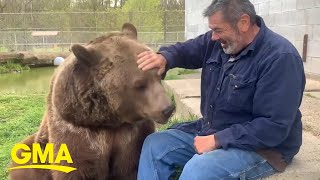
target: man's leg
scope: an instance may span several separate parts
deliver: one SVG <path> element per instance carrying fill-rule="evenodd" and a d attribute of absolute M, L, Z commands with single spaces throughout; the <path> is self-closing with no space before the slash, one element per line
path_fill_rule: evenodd
<path fill-rule="evenodd" d="M 228 179 L 238 179 L 242 180 L 247 179 L 258 179 L 264 177 L 270 176 L 276 172 L 268 163 L 266 160 L 256 153 L 254 152 L 231 148 L 227 150 L 219 149 L 200 155 L 195 154 L 185 165 L 179 180 L 205 180 Z"/>
<path fill-rule="evenodd" d="M 195 152 L 193 144 L 195 135 L 190 134 L 179 130 L 171 129 L 166 131 L 158 132 L 154 133 L 150 135 L 145 139 L 140 158 L 138 174 L 138 180 L 168 180 L 171 175 L 175 172 L 177 166 L 184 166 L 193 156 L 197 152 Z"/>

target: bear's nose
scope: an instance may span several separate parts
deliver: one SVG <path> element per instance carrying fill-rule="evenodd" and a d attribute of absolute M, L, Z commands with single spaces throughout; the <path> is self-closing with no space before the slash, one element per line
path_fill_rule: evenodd
<path fill-rule="evenodd" d="M 175 106 L 173 105 L 171 105 L 164 110 L 162 112 L 165 117 L 166 119 L 167 117 L 167 119 L 171 116 L 175 109 Z"/>

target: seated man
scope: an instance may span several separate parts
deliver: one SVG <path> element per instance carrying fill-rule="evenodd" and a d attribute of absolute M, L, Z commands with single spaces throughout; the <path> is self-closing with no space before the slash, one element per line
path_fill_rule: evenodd
<path fill-rule="evenodd" d="M 267 28 L 262 18 L 257 16 L 253 4 L 248 0 L 214 0 L 203 13 L 208 19 L 210 31 L 193 39 L 167 47 L 161 47 L 158 53 L 150 52 L 144 52 L 138 55 L 138 67 L 143 70 L 159 68 L 159 73 L 163 74 L 166 70 L 177 67 L 194 69 L 202 67 L 201 88 L 201 112 L 203 117 L 196 121 L 178 124 L 165 131 L 150 134 L 145 141 L 141 153 L 138 176 L 138 180 L 166 180 L 174 173 L 177 166 L 183 167 L 180 179 L 184 180 L 241 179 L 257 179 L 269 176 L 279 171 L 284 171 L 287 166 L 298 152 L 302 143 L 302 128 L 300 107 L 305 84 L 305 78 L 302 60 L 297 51 L 289 41 Z"/>

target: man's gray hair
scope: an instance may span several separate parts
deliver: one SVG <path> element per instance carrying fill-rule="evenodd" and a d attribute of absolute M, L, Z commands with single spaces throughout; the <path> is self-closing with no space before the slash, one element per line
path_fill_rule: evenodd
<path fill-rule="evenodd" d="M 219 11 L 221 11 L 224 19 L 226 21 L 235 27 L 237 23 L 243 14 L 246 14 L 250 16 L 251 25 L 252 24 L 256 24 L 256 12 L 254 6 L 250 1 L 251 0 L 213 0 L 213 2 L 207 7 L 203 13 L 203 17 L 208 17 L 214 14 Z"/>

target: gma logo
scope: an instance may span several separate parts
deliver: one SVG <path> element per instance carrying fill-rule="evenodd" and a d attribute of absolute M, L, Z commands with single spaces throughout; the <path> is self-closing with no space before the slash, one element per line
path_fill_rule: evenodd
<path fill-rule="evenodd" d="M 11 151 L 11 157 L 12 159 L 15 163 L 20 165 L 21 166 L 16 166 L 8 169 L 8 170 L 23 169 L 47 169 L 60 171 L 66 173 L 76 170 L 76 168 L 67 166 L 58 165 L 56 164 L 60 164 L 61 161 L 65 161 L 68 163 L 73 163 L 71 156 L 67 147 L 66 144 L 61 144 L 58 151 L 57 155 L 54 160 L 54 144 L 52 143 L 47 143 L 43 152 L 39 143 L 36 143 L 32 144 L 32 151 L 29 146 L 25 144 L 16 144 Z M 22 152 L 21 153 L 21 157 L 17 157 L 17 153 L 20 149 L 24 151 Z M 29 165 L 30 160 L 32 163 L 32 165 Z"/>

